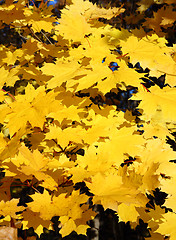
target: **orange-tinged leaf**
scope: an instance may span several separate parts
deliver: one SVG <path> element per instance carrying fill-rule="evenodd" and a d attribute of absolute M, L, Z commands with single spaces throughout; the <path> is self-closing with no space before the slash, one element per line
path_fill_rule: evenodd
<path fill-rule="evenodd" d="M 22 213 L 23 218 L 22 222 L 23 226 L 23 229 L 30 229 L 28 228 L 33 227 L 36 233 L 40 235 L 42 232 L 43 234 L 43 229 L 44 227 L 48 229 L 51 229 L 52 231 L 52 225 L 51 221 L 42 219 L 39 215 L 40 215 L 39 213 L 32 211 L 28 208 Z"/>

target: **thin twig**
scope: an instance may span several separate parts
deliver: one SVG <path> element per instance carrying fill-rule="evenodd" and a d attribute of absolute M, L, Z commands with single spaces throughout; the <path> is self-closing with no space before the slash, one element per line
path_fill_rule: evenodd
<path fill-rule="evenodd" d="M 54 45 L 50 40 L 45 33 L 41 30 L 41 32 L 51 45 Z"/>
<path fill-rule="evenodd" d="M 15 97 L 10 93 L 9 93 L 3 89 L 0 89 L 3 91 L 7 93 L 7 95 L 8 95 L 14 99 L 16 101 Z"/>
<path fill-rule="evenodd" d="M 42 42 L 40 39 L 31 28 L 30 26 L 27 26 L 28 28 L 35 37 L 41 42 Z"/>

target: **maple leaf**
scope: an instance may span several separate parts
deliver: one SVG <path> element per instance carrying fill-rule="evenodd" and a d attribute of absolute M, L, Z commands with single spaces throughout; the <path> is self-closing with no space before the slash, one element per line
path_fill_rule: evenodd
<path fill-rule="evenodd" d="M 169 131 L 167 126 L 165 122 L 162 118 L 162 112 L 160 111 L 156 111 L 156 113 L 151 119 L 151 120 L 146 123 L 143 123 L 144 127 L 142 128 L 144 131 L 143 136 L 148 139 L 149 138 L 154 137 L 152 136 L 157 136 L 157 137 L 162 139 L 162 140 L 166 139 L 166 135 L 167 136 L 172 139 L 173 139 L 173 136 L 170 131 Z"/>
<path fill-rule="evenodd" d="M 95 19 L 102 17 L 108 19 L 112 18 L 112 17 L 124 12 L 124 9 L 120 8 L 105 9 L 97 7 L 98 6 L 94 5 L 88 1 L 77 0 L 73 0 L 72 3 L 74 3 L 67 8 L 68 9 L 63 9 L 62 12 L 61 19 L 59 22 L 60 24 L 56 26 L 56 31 L 60 30 L 59 31 L 59 33 L 67 39 L 84 43 L 85 41 L 85 36 L 90 34 L 95 31 L 94 30 L 89 23 L 90 20 L 92 25 L 92 20 Z"/>
<path fill-rule="evenodd" d="M 142 100 L 139 105 L 139 108 L 142 108 L 144 112 L 143 117 L 147 120 L 149 120 L 159 112 L 161 111 L 160 118 L 161 116 L 161 120 L 172 122 L 172 121 L 176 121 L 174 110 L 175 108 L 175 96 L 176 92 L 175 88 L 171 88 L 167 86 L 163 89 L 160 89 L 160 88 L 156 86 L 152 86 L 150 89 L 150 93 L 145 90 L 141 88 L 141 91 L 140 91 L 134 96 L 130 99 L 135 99 Z"/>
<path fill-rule="evenodd" d="M 76 0 L 72 0 L 73 5 L 70 6 L 70 10 L 78 11 L 82 14 L 81 15 L 85 16 L 87 20 L 90 20 L 100 18 L 110 19 L 111 18 L 114 16 L 116 16 L 121 13 L 125 11 L 125 9 L 121 8 L 111 8 L 107 9 L 98 7 L 96 4 L 92 4 L 91 2 L 87 1 Z"/>
<path fill-rule="evenodd" d="M 176 210 L 175 203 L 176 199 L 175 188 L 174 190 L 173 185 L 175 182 L 176 178 L 175 176 L 173 177 L 172 175 L 172 178 L 164 181 L 163 179 L 161 182 L 162 188 L 161 186 L 162 191 L 165 191 L 168 195 L 169 193 L 169 195 L 166 200 L 164 205 L 171 209 L 175 212 Z M 175 168 L 173 165 L 172 167 L 175 169 Z M 172 169 L 171 170 L 172 172 Z"/>
<path fill-rule="evenodd" d="M 107 140 L 106 144 L 107 150 L 109 147 L 109 151 L 112 153 L 112 157 L 116 158 L 117 159 L 124 159 L 124 154 L 128 154 L 133 157 L 136 155 L 140 155 L 143 150 L 143 147 L 142 147 L 145 141 L 142 135 L 134 134 L 133 134 L 135 130 L 135 127 L 131 126 L 130 128 L 126 127 L 122 127 L 121 129 L 114 131 L 110 133 L 109 138 L 111 140 Z"/>
<path fill-rule="evenodd" d="M 89 114 L 86 119 L 82 119 L 82 120 L 86 125 L 88 129 L 87 129 L 86 133 L 83 137 L 84 142 L 90 144 L 91 144 L 101 139 L 102 138 L 109 138 L 109 133 L 112 131 L 116 131 L 116 127 L 117 127 L 124 122 L 124 119 L 122 115 L 120 117 L 120 114 L 116 114 L 116 111 L 114 111 L 114 108 L 106 107 L 105 106 L 104 113 L 103 115 L 103 110 L 101 111 L 102 117 L 100 114 L 96 114 L 96 110 L 95 112 L 93 109 L 89 111 Z"/>
<path fill-rule="evenodd" d="M 42 130 L 45 119 L 45 116 L 50 112 L 55 109 L 56 104 L 57 106 L 57 101 L 55 101 L 55 99 L 56 93 L 50 92 L 46 94 L 45 89 L 43 86 L 35 90 L 33 86 L 29 83 L 28 85 L 25 89 L 26 94 L 24 95 L 20 95 L 16 96 L 16 101 L 12 102 L 9 106 L 9 108 L 10 112 L 7 114 L 6 118 L 8 122 L 7 126 L 11 132 L 9 133 L 13 135 L 16 132 L 21 128 L 26 127 L 27 122 L 29 122 L 32 126 L 33 127 L 40 127 Z M 18 126 L 14 124 L 14 121 L 18 122 Z M 41 107 L 45 105 L 45 108 Z"/>
<path fill-rule="evenodd" d="M 16 61 L 22 57 L 24 53 L 24 51 L 20 49 L 16 49 L 16 50 L 12 52 L 13 51 L 9 51 L 9 48 L 6 52 L 6 58 L 5 56 L 2 60 L 3 63 L 7 63 L 9 65 L 14 65 Z"/>
<path fill-rule="evenodd" d="M 111 42 L 112 37 L 108 35 L 112 34 L 113 29 L 109 26 L 103 26 L 96 29 L 96 30 L 93 34 L 89 35 L 86 39 L 88 40 L 83 43 L 76 49 L 70 49 L 70 55 L 74 56 L 74 60 L 77 56 L 78 60 L 87 57 L 88 59 L 86 60 L 90 61 L 91 60 L 92 65 L 97 63 L 101 63 L 104 57 L 109 56 L 110 52 L 110 47 L 112 47 L 113 49 L 114 45 Z"/>
<path fill-rule="evenodd" d="M 100 91 L 104 94 L 111 90 L 112 88 L 116 88 L 117 84 L 121 86 L 123 82 L 127 84 L 125 85 L 140 86 L 140 80 L 139 78 L 143 76 L 132 69 L 128 68 L 125 62 L 123 61 L 117 61 L 114 55 L 114 59 L 118 64 L 119 65 L 117 71 L 112 71 L 109 67 L 110 61 L 107 65 L 107 62 L 103 63 L 92 63 L 92 70 L 85 74 L 86 76 L 83 75 L 80 79 L 73 80 L 69 81 L 67 85 L 68 87 L 73 86 L 78 83 L 78 85 L 76 88 L 77 91 L 93 86 L 97 82 L 96 87 L 98 87 Z"/>
<path fill-rule="evenodd" d="M 139 214 L 136 209 L 135 206 L 135 204 L 125 205 L 127 204 L 121 203 L 118 207 L 118 214 L 122 220 L 122 221 L 127 222 L 127 221 L 136 222 L 137 220 L 137 216 L 138 218 Z"/>
<path fill-rule="evenodd" d="M 28 6 L 28 8 L 23 8 L 24 13 L 24 17 L 22 23 L 21 21 L 23 27 L 26 23 L 26 25 L 29 25 L 33 32 L 40 32 L 42 29 L 48 32 L 52 32 L 50 31 L 54 28 L 52 24 L 55 20 L 56 19 L 52 16 L 51 9 L 52 11 L 52 6 L 47 7 L 47 5 L 42 3 L 41 3 L 39 8 L 36 7 L 34 3 L 34 6 Z"/>
<path fill-rule="evenodd" d="M 146 2 L 145 0 L 141 0 L 140 2 L 140 6 L 137 8 L 140 12 L 144 11 L 149 8 L 150 5 L 153 4 L 153 0 L 150 0 Z"/>
<path fill-rule="evenodd" d="M 163 38 L 159 38 L 155 33 L 151 36 L 144 37 L 141 39 L 139 39 L 133 35 L 129 37 L 126 41 L 122 40 L 120 40 L 120 45 L 122 46 L 122 50 L 124 53 L 128 52 L 130 57 L 130 62 L 134 64 L 135 64 L 140 61 L 141 66 L 144 68 L 149 68 L 150 70 L 150 74 L 159 77 L 162 73 L 166 73 L 166 82 L 167 82 L 172 86 L 176 85 L 175 84 L 175 70 L 174 70 L 176 65 L 171 56 L 169 48 L 165 46 L 166 40 Z"/>
<path fill-rule="evenodd" d="M 25 17 L 22 9 L 17 8 L 13 3 L 12 5 L 10 5 L 6 7 L 5 6 L 1 7 L 0 8 L 0 20 L 6 21 L 4 22 L 7 24 L 9 24 L 15 21 L 16 20 L 20 20 L 24 18 Z"/>
<path fill-rule="evenodd" d="M 1 46 L 0 73 L 3 77 L 0 82 L 1 88 L 13 91 L 15 96 L 11 98 L 2 92 L 0 96 L 0 123 L 2 124 L 0 136 L 0 154 L 1 164 L 6 176 L 0 189 L 3 201 L 10 193 L 10 188 L 6 191 L 3 187 L 9 188 L 13 179 L 7 176 L 18 178 L 22 181 L 35 178 L 45 189 L 42 195 L 37 191 L 32 196 L 34 201 L 29 203 L 27 210 L 23 212 L 23 219 L 22 223 L 24 228 L 34 227 L 37 233 L 41 234 L 43 226 L 51 229 L 51 217 L 60 216 L 61 233 L 63 237 L 75 231 L 79 234 L 86 234 L 87 223 L 94 215 L 88 204 L 89 197 L 73 190 L 73 183 L 85 182 L 93 194 L 92 201 L 97 204 L 101 203 L 105 209 L 109 208 L 117 211 L 120 219 L 125 222 L 130 221 L 137 222 L 139 217 L 146 221 L 151 229 L 153 238 L 161 238 L 161 234 L 171 234 L 170 238 L 174 240 L 175 230 L 167 227 L 165 221 L 169 223 L 176 219 L 171 217 L 155 206 L 156 211 L 145 208 L 148 201 L 146 194 L 153 194 L 154 189 L 158 187 L 168 195 L 164 205 L 175 211 L 175 204 L 176 196 L 174 186 L 176 175 L 175 165 L 169 161 L 176 158 L 176 154 L 165 141 L 166 135 L 174 140 L 173 132 L 175 132 L 176 124 L 174 113 L 175 100 L 175 46 L 171 47 L 166 46 L 167 40 L 163 37 L 166 33 L 160 32 L 160 26 L 167 26 L 174 21 L 173 7 L 166 4 L 154 13 L 155 24 L 150 18 L 143 25 L 158 27 L 159 37 L 155 34 L 150 36 L 141 30 L 118 30 L 97 20 L 99 18 L 110 19 L 125 10 L 116 8 L 103 9 L 87 1 L 75 0 L 63 10 L 57 25 L 52 24 L 55 20 L 51 12 L 51 8 L 41 4 L 39 8 L 32 6 L 26 7 L 25 2 L 14 3 L 8 0 L 0 8 L 2 22 L 7 24 L 13 21 L 13 28 L 26 43 L 22 43 L 22 48 L 14 50 L 14 46 L 8 47 Z M 133 111 L 118 112 L 115 106 L 107 106 L 107 91 L 111 95 L 118 92 L 117 87 L 124 91 L 129 86 L 138 87 L 139 91 L 132 99 L 141 100 L 139 105 L 141 116 L 136 116 Z M 142 67 L 150 69 L 150 75 L 158 77 L 162 74 L 166 74 L 165 81 L 171 86 L 160 89 L 156 86 L 150 88 L 148 93 L 140 84 L 145 74 L 128 67 L 128 61 L 135 65 L 138 61 Z M 14 200 L 5 202 L 1 201 L 1 211 L 6 211 L 2 215 L 17 218 L 16 211 L 23 211 Z M 166 1 L 154 0 L 146 2 L 141 0 L 139 10 L 142 12 L 154 3 L 166 3 Z M 58 42 L 54 44 L 44 44 L 42 39 L 47 39 L 47 32 L 53 33 L 52 38 Z M 92 103 L 100 93 L 102 99 L 101 106 Z M 131 22 L 135 22 L 138 17 L 134 20 L 130 14 L 124 18 Z M 144 12 L 138 18 L 143 19 Z M 173 4 L 173 0 L 168 1 Z M 70 186 L 66 185 L 71 182 Z"/>
<path fill-rule="evenodd" d="M 0 71 L 1 76 L 5 76 L 2 78 L 1 77 L 0 85 L 1 89 L 3 87 L 5 82 L 8 77 L 9 73 L 8 70 L 6 70 L 3 66 L 2 68 L 1 66 Z"/>
<path fill-rule="evenodd" d="M 125 9 L 121 8 L 117 8 L 115 7 L 107 9 L 103 8 L 100 8 L 95 5 L 93 7 L 85 11 L 85 14 L 86 18 L 91 20 L 101 18 L 107 19 L 111 19 L 113 17 L 117 17 L 115 16 L 119 15 L 125 11 Z"/>
<path fill-rule="evenodd" d="M 80 6 L 79 5 L 77 10 L 76 12 L 74 8 L 72 11 L 72 5 L 68 8 L 70 9 L 66 9 L 62 10 L 62 13 L 61 18 L 59 21 L 60 24 L 55 27 L 56 31 L 59 31 L 59 35 L 60 34 L 65 38 L 69 40 L 72 40 L 76 42 L 82 42 L 86 41 L 85 39 L 85 35 L 87 35 L 91 33 L 91 25 L 88 23 L 87 23 L 86 19 L 79 11 Z M 82 2 L 83 3 L 81 0 L 80 3 Z"/>
<path fill-rule="evenodd" d="M 113 72 L 112 70 L 108 69 L 109 73 L 109 74 L 106 75 L 105 80 L 104 78 L 101 82 L 100 80 L 97 85 L 101 92 L 105 93 L 109 91 L 113 88 L 117 86 L 115 85 L 119 83 L 121 86 L 123 82 L 125 85 L 129 85 L 139 87 L 140 85 L 140 77 L 142 77 L 142 75 L 141 75 L 132 69 L 128 68 L 125 62 L 123 61 L 119 62 L 117 62 L 119 66 L 119 68 L 118 70 Z"/>
<path fill-rule="evenodd" d="M 84 69 L 80 69 L 80 66 L 78 62 L 76 61 L 70 61 L 72 62 L 58 60 L 56 63 L 57 64 L 49 63 L 45 64 L 41 69 L 44 74 L 49 75 L 53 75 L 53 77 L 47 83 L 47 87 L 52 89 L 62 85 L 62 83 L 63 83 L 70 80 L 71 79 L 80 74 L 87 74 L 87 72 L 89 72 Z"/>
<path fill-rule="evenodd" d="M 80 208 L 82 208 L 82 215 L 80 219 L 73 220 L 72 218 L 69 218 L 69 216 L 64 216 L 60 217 L 61 224 L 62 228 L 61 227 L 60 233 L 61 233 L 63 237 L 67 235 L 73 231 L 75 231 L 78 233 L 76 234 L 81 234 L 86 235 L 87 229 L 88 228 L 87 221 L 95 217 L 96 213 L 91 210 L 93 209 L 88 209 L 88 206 L 84 205 Z"/>
<path fill-rule="evenodd" d="M 18 132 L 9 140 L 10 139 L 5 139 L 7 140 L 3 150 L 0 154 L 1 161 L 7 159 L 5 158 L 14 157 L 16 153 L 17 153 L 19 148 L 21 145 L 20 139 L 26 134 L 32 132 L 28 129 L 27 131 L 25 128 L 20 128 Z M 1 139 L 2 140 L 1 144 L 5 144 L 5 142 Z"/>
<path fill-rule="evenodd" d="M 85 155 L 83 156 L 78 156 L 76 162 L 76 166 L 73 167 L 68 170 L 68 173 L 73 175 L 71 179 L 72 179 L 74 183 L 79 182 L 81 182 L 92 177 L 93 176 L 97 174 L 97 172 L 101 173 L 102 175 L 106 174 L 110 172 L 114 169 L 114 166 L 118 166 L 120 165 L 122 161 L 121 159 L 113 158 L 111 152 L 107 151 L 106 144 L 104 143 L 95 143 L 92 145 L 87 149 L 86 148 Z"/>
<path fill-rule="evenodd" d="M 50 131 L 47 133 L 46 134 L 46 138 L 44 139 L 57 139 L 58 144 L 59 144 L 63 147 L 61 148 L 65 148 L 69 143 L 71 140 L 71 142 L 82 143 L 82 140 L 85 133 L 86 135 L 86 130 L 80 126 L 78 126 L 74 128 L 66 128 L 62 130 L 60 127 L 55 126 L 51 126 L 49 127 Z"/>
<path fill-rule="evenodd" d="M 48 168 L 47 163 L 48 165 L 49 159 L 45 158 L 38 150 L 34 150 L 33 153 L 26 147 L 25 146 L 21 146 L 19 149 L 19 152 L 15 159 L 12 160 L 13 163 L 18 167 L 17 170 L 22 173 L 23 173 L 28 176 L 33 175 L 39 180 L 37 181 L 42 181 L 41 185 L 46 188 L 53 190 L 57 188 L 57 183 L 51 176 L 46 173 L 46 171 Z"/>
<path fill-rule="evenodd" d="M 82 215 L 82 211 L 80 205 L 81 203 L 85 203 L 88 199 L 88 196 L 84 195 L 79 195 L 78 191 L 73 191 L 71 196 L 66 197 L 67 193 L 63 193 L 56 197 L 56 196 L 51 197 L 47 191 L 43 191 L 45 192 L 43 194 L 35 193 L 32 198 L 33 198 L 34 202 L 28 204 L 29 207 L 32 211 L 40 213 L 40 217 L 44 219 L 45 220 L 49 220 L 54 216 L 60 216 L 60 220 L 64 227 L 63 234 L 67 235 L 77 228 L 75 221 L 76 219 L 80 219 Z"/>
<path fill-rule="evenodd" d="M 29 19 L 25 18 L 25 19 L 29 25 L 31 25 L 30 29 L 31 29 L 35 32 L 42 32 L 44 37 L 46 36 L 42 30 L 47 31 L 45 32 L 50 32 L 54 29 L 53 24 L 53 23 L 55 20 L 55 18 L 50 17 L 39 19 L 35 19 L 34 15 L 32 19 L 31 20 L 31 15 Z"/>
<path fill-rule="evenodd" d="M 19 201 L 18 199 L 12 199 L 9 201 L 4 202 L 3 199 L 0 203 L 0 214 L 4 216 L 8 216 L 8 215 L 12 217 L 13 218 L 18 218 L 18 214 L 17 216 L 16 212 L 21 211 L 23 211 L 25 208 L 22 206 L 17 206 L 17 205 Z"/>
<path fill-rule="evenodd" d="M 53 196 L 53 197 L 45 190 L 43 194 L 37 193 L 35 193 L 32 197 L 34 201 L 35 202 L 28 203 L 29 208 L 33 211 L 36 212 L 40 212 L 40 216 L 45 220 L 49 220 L 54 216 L 64 216 L 68 214 L 68 215 L 74 219 L 80 218 L 82 212 L 80 208 L 80 204 L 85 202 L 88 200 L 88 196 L 84 195 L 79 195 L 79 191 L 73 191 L 71 196 L 66 197 L 67 193 L 62 193 L 58 196 Z"/>
<path fill-rule="evenodd" d="M 153 14 L 154 15 L 153 18 L 146 18 L 146 22 L 143 25 L 154 29 L 156 33 L 161 33 L 162 31 L 161 26 L 165 26 L 168 27 L 175 21 L 176 15 L 172 6 L 171 4 L 169 7 L 168 5 L 166 9 L 163 5 L 163 7 Z"/>
<path fill-rule="evenodd" d="M 57 108 L 57 111 L 51 113 L 47 115 L 47 117 L 51 117 L 55 119 L 56 121 L 57 119 L 60 123 L 64 120 L 62 119 L 69 119 L 76 121 L 80 121 L 81 117 L 80 119 L 79 113 L 83 111 L 79 111 L 81 110 L 77 108 L 77 106 L 72 105 L 69 107 L 63 106 L 65 105 L 60 104 Z"/>
<path fill-rule="evenodd" d="M 19 66 L 18 66 L 14 68 L 9 69 L 11 70 L 6 69 L 3 67 L 0 68 L 0 75 L 1 73 L 3 77 L 4 76 L 0 82 L 1 89 L 3 87 L 5 83 L 9 86 L 14 86 L 15 82 L 20 79 L 19 78 L 17 75 L 19 71 Z"/>
<path fill-rule="evenodd" d="M 45 220 L 41 218 L 39 213 L 31 211 L 28 207 L 22 214 L 23 218 L 21 222 L 23 225 L 23 229 L 30 229 L 28 228 L 33 227 L 36 233 L 39 235 L 42 233 L 43 233 L 43 229 L 44 227 L 50 230 L 52 230 L 52 225 L 51 221 L 47 220 Z"/>
<path fill-rule="evenodd" d="M 162 178 L 160 181 L 162 191 L 166 192 L 168 195 L 168 196 L 165 202 L 165 206 L 172 209 L 175 213 L 176 209 L 175 204 L 176 195 L 174 185 L 176 179 L 176 175 L 175 173 L 176 167 L 174 163 L 172 162 L 166 162 L 164 161 L 160 166 L 158 170 L 158 172 L 162 173 L 164 177 L 165 175 L 166 177 L 167 178 Z M 176 152 L 173 152 L 173 154 L 168 151 L 171 160 L 175 159 L 174 154 Z"/>
<path fill-rule="evenodd" d="M 90 182 L 86 182 L 86 184 L 90 190 L 90 192 L 94 194 L 93 200 L 94 204 L 98 203 L 100 202 L 106 210 L 108 208 L 118 212 L 118 204 L 122 203 L 122 202 L 126 204 L 135 204 L 135 206 L 145 206 L 147 200 L 145 196 L 146 195 L 141 194 L 139 190 L 134 187 L 134 188 L 131 187 L 129 188 L 123 184 L 122 179 L 122 177 L 112 173 L 105 176 L 99 173 L 96 174 L 96 175 L 92 177 L 91 184 Z"/>
<path fill-rule="evenodd" d="M 51 196 L 46 190 L 41 194 L 36 192 L 32 197 L 32 198 L 34 201 L 30 203 L 28 203 L 28 207 L 34 212 L 38 213 L 38 212 L 40 213 L 40 217 L 44 220 L 49 220 L 58 213 L 55 212 L 56 209 L 52 203 Z M 63 196 L 62 200 L 64 200 L 65 195 L 64 193 L 64 198 Z M 61 200 L 61 196 L 60 198 Z M 64 201 L 63 202 L 64 204 Z"/>
<path fill-rule="evenodd" d="M 65 155 L 61 155 L 59 158 L 59 160 L 54 158 L 53 159 L 49 161 L 47 165 L 50 170 L 63 169 L 64 167 L 65 171 L 68 167 L 68 169 L 74 166 L 75 165 L 73 161 L 72 163 Z"/>
<path fill-rule="evenodd" d="M 170 148 L 170 147 L 165 144 L 165 141 L 163 141 L 159 139 L 150 139 L 152 140 L 148 140 L 143 150 L 140 155 L 140 162 L 139 160 L 134 162 L 132 166 L 129 168 L 134 170 L 136 174 L 140 174 L 141 177 L 142 175 L 142 184 L 137 188 L 140 189 L 144 194 L 146 191 L 150 191 L 160 186 L 161 185 L 159 179 L 161 171 L 160 165 L 167 163 L 168 165 L 169 160 L 173 159 L 176 155 Z M 129 175 L 130 177 L 130 173 L 129 171 Z M 131 178 L 130 181 L 132 182 Z"/>
<path fill-rule="evenodd" d="M 1 145 L 0 149 L 0 153 L 3 151 L 7 144 L 7 142 L 4 137 L 3 133 L 0 133 L 0 141 Z"/>
<path fill-rule="evenodd" d="M 162 234 L 163 235 L 170 235 L 170 240 L 174 240 L 176 236 L 176 230 L 173 223 L 175 222 L 176 218 L 176 214 L 172 212 L 167 212 L 169 213 L 163 214 L 163 218 L 164 218 L 162 223 L 160 225 L 159 223 L 159 228 L 155 231 Z"/>

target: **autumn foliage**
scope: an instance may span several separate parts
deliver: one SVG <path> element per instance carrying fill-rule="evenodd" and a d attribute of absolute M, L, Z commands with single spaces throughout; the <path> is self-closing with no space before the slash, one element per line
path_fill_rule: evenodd
<path fill-rule="evenodd" d="M 157 11 L 153 17 L 145 20 L 142 28 L 129 31 L 125 29 L 118 29 L 98 19 L 104 19 L 108 21 L 124 12 L 123 6 L 116 8 L 101 8 L 89 1 L 77 0 L 72 0 L 61 11 L 61 18 L 56 18 L 51 11 L 53 7 L 42 2 L 39 8 L 21 0 L 15 3 L 9 0 L 0 6 L 0 28 L 8 27 L 21 37 L 22 41 L 21 47 L 17 47 L 12 44 L 0 44 L 0 52 L 0 121 L 1 125 L 0 140 L 1 181 L 0 192 L 0 205 L 1 225 L 8 225 L 10 221 L 17 228 L 27 229 L 33 227 L 38 236 L 43 232 L 43 228 L 52 229 L 51 219 L 55 216 L 59 216 L 59 226 L 62 237 L 69 235 L 73 231 L 85 235 L 88 227 L 87 222 L 95 217 L 96 213 L 91 206 L 95 204 L 101 204 L 104 209 L 112 209 L 118 214 L 120 221 L 129 222 L 134 229 L 141 219 L 148 224 L 151 239 L 163 240 L 165 235 L 170 236 L 170 240 L 175 240 L 176 236 L 176 198 L 175 184 L 176 180 L 176 152 L 172 149 L 167 140 L 175 142 L 176 120 L 175 108 L 176 104 L 176 64 L 175 45 L 168 46 L 163 29 L 172 25 L 176 19 L 173 1 L 160 1 L 166 4 Z M 134 106 L 130 109 L 124 109 L 120 107 L 120 97 L 108 102 L 107 94 L 116 96 L 131 90 L 128 100 Z M 154 193 L 156 189 L 166 194 L 162 203 L 157 203 L 154 199 Z M 142 0 L 138 9 L 141 14 L 149 7 Z M 163 77 L 163 82 L 151 81 L 150 77 L 160 78 Z M 153 29 L 148 33 L 142 29 L 146 27 Z"/>

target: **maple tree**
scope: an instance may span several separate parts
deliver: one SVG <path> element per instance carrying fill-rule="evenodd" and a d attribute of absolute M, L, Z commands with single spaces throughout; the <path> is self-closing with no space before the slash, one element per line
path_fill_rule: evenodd
<path fill-rule="evenodd" d="M 0 198 L 1 226 L 13 221 L 14 227 L 26 229 L 33 227 L 35 232 L 39 235 L 43 232 L 43 228 L 53 229 L 52 218 L 59 216 L 59 232 L 63 238 L 74 231 L 85 236 L 89 227 L 87 222 L 93 219 L 97 214 L 92 206 L 101 204 L 103 208 L 113 210 L 124 223 L 130 222 L 134 230 L 141 222 L 148 225 L 149 237 L 153 239 L 163 239 L 168 234 L 171 240 L 176 238 L 174 222 L 176 218 L 175 200 L 176 196 L 174 184 L 176 176 L 175 165 L 176 153 L 171 147 L 168 141 L 175 142 L 176 119 L 175 114 L 176 77 L 175 72 L 176 65 L 175 44 L 168 46 L 166 37 L 163 30 L 171 26 L 175 20 L 175 6 L 174 1 L 170 0 L 168 5 L 167 1 L 141 1 L 138 7 L 139 21 L 144 17 L 144 12 L 153 3 L 162 5 L 152 18 L 146 18 L 142 28 L 152 28 L 149 33 L 141 29 L 128 30 L 123 28 L 117 29 L 110 24 L 113 18 L 123 16 L 126 9 L 122 6 L 110 8 L 103 8 L 86 0 L 76 0 L 68 1 L 66 7 L 61 10 L 61 18 L 56 17 L 52 12 L 53 6 L 47 6 L 47 2 L 41 2 L 39 7 L 22 0 L 15 2 L 8 0 L 0 6 L 0 30 L 6 28 L 21 38 L 20 47 L 13 44 L 1 44 L 0 67 L 1 78 L 0 83 L 0 121 L 1 125 L 0 140 L 1 179 Z M 163 203 L 157 203 L 155 196 L 157 191 L 165 193 Z M 121 97 L 125 95 L 130 106 L 125 108 L 121 105 Z M 127 18 L 132 25 L 130 14 Z"/>

